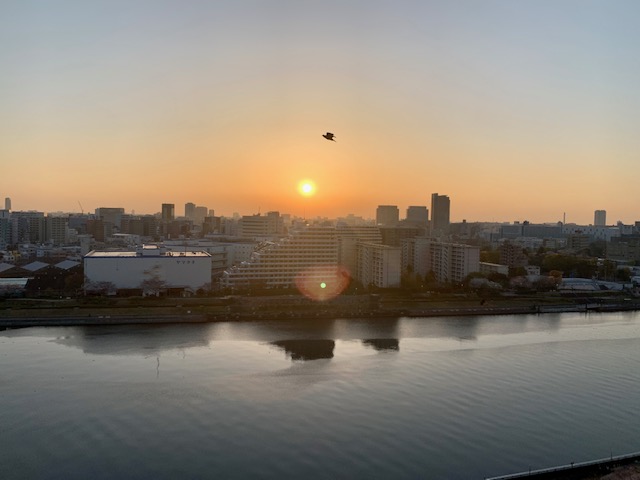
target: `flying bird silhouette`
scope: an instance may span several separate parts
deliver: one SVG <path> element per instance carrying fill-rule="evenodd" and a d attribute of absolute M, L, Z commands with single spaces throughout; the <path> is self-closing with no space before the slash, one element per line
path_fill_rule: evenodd
<path fill-rule="evenodd" d="M 328 132 L 323 135 L 322 136 L 326 139 L 335 142 L 334 135 L 333 133 Z"/>

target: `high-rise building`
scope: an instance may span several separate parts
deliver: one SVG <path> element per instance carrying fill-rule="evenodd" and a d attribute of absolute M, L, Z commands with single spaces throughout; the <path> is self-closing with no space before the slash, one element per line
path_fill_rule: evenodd
<path fill-rule="evenodd" d="M 399 247 L 393 247 L 376 243 L 369 243 L 363 242 L 358 244 L 358 257 L 356 278 L 365 286 L 373 285 L 382 288 L 386 288 L 399 287 L 401 278 L 401 261 L 402 249 Z"/>
<path fill-rule="evenodd" d="M 435 279 L 440 282 L 461 282 L 469 273 L 480 271 L 480 248 L 476 246 L 441 242 L 422 237 L 407 239 L 403 245 L 403 267 L 411 266 L 414 272 L 424 276 L 433 271 Z"/>
<path fill-rule="evenodd" d="M 431 245 L 431 265 L 437 281 L 444 282 L 460 282 L 464 280 L 466 276 L 473 272 L 477 272 L 480 270 L 479 263 L 479 247 L 470 245 L 433 242 Z"/>
<path fill-rule="evenodd" d="M 185 204 L 185 217 L 193 220 L 195 217 L 196 205 L 190 202 Z"/>
<path fill-rule="evenodd" d="M 12 210 L 11 209 L 11 199 L 8 197 L 6 197 L 5 200 L 5 205 L 4 209 L 8 211 Z"/>
<path fill-rule="evenodd" d="M 402 245 L 402 241 L 407 238 L 411 238 L 419 236 L 424 236 L 426 232 L 426 228 L 422 228 L 405 224 L 405 225 L 386 227 L 382 226 L 380 227 L 381 239 L 381 243 L 385 245 L 398 247 Z"/>
<path fill-rule="evenodd" d="M 291 233 L 288 237 L 281 239 L 277 242 L 262 242 L 253 253 L 250 261 L 242 263 L 224 272 L 222 279 L 222 286 L 229 288 L 249 288 L 253 286 L 264 288 L 290 288 L 296 286 L 296 280 L 303 276 L 305 281 L 318 285 L 335 275 L 338 264 L 338 242 L 335 227 L 320 227 L 310 226 Z"/>
<path fill-rule="evenodd" d="M 215 233 L 221 233 L 221 218 L 213 216 L 208 216 L 204 218 L 202 226 L 202 234 L 205 235 Z"/>
<path fill-rule="evenodd" d="M 86 230 L 87 234 L 92 235 L 95 240 L 99 242 L 104 242 L 107 236 L 105 231 L 106 227 L 104 221 L 98 218 L 87 220 L 86 225 Z"/>
<path fill-rule="evenodd" d="M 12 228 L 11 243 L 15 244 L 20 243 L 43 243 L 46 241 L 45 228 L 45 217 L 44 212 L 28 211 L 11 212 L 11 220 Z"/>
<path fill-rule="evenodd" d="M 269 212 L 265 215 L 257 215 L 243 216 L 239 223 L 240 223 L 240 236 L 248 238 L 261 239 L 280 236 L 284 233 L 284 227 L 283 220 L 280 216 L 279 212 L 275 211 L 273 212 Z"/>
<path fill-rule="evenodd" d="M 208 212 L 208 208 L 205 206 L 196 206 L 194 212 L 193 220 L 195 225 L 202 225 L 204 221 L 205 217 L 207 217 Z"/>
<path fill-rule="evenodd" d="M 11 223 L 8 210 L 0 210 L 0 249 L 5 249 L 7 245 L 11 243 Z"/>
<path fill-rule="evenodd" d="M 162 204 L 161 218 L 163 222 L 169 222 L 174 220 L 175 218 L 175 204 L 171 204 L 165 203 L 167 204 Z"/>
<path fill-rule="evenodd" d="M 48 215 L 45 222 L 46 230 L 46 240 L 58 245 L 62 245 L 67 243 L 69 218 L 68 215 Z"/>
<path fill-rule="evenodd" d="M 606 226 L 606 210 L 595 210 L 594 215 L 594 226 Z"/>
<path fill-rule="evenodd" d="M 499 263 L 511 267 L 519 267 L 528 265 L 528 258 L 524 251 L 523 247 L 519 244 L 507 240 L 501 243 L 499 247 Z"/>
<path fill-rule="evenodd" d="M 406 213 L 406 222 L 426 227 L 428 225 L 429 215 L 429 209 L 425 206 L 408 206 Z"/>
<path fill-rule="evenodd" d="M 358 246 L 361 243 L 367 243 L 380 244 L 382 239 L 379 227 L 371 225 L 354 226 L 344 225 L 338 225 L 336 228 L 339 246 L 339 263 L 346 268 L 355 276 L 357 272 Z"/>
<path fill-rule="evenodd" d="M 102 220 L 105 227 L 107 236 L 110 236 L 114 233 L 118 233 L 121 231 L 122 223 L 122 218 L 126 209 L 119 207 L 99 207 L 101 208 L 96 208 L 95 213 L 97 219 Z"/>
<path fill-rule="evenodd" d="M 447 233 L 450 222 L 450 200 L 448 196 L 444 195 L 440 195 L 437 193 L 432 194 L 431 207 L 431 229 L 432 233 Z"/>
<path fill-rule="evenodd" d="M 376 224 L 384 226 L 391 226 L 396 225 L 399 221 L 399 210 L 397 206 L 393 205 L 379 205 L 376 210 Z"/>

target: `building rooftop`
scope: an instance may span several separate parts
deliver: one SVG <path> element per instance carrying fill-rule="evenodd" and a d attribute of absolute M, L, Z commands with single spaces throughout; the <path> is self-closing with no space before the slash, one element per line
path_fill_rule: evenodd
<path fill-rule="evenodd" d="M 61 262 L 60 262 L 55 265 L 55 267 L 66 270 L 68 270 L 77 266 L 81 264 L 78 262 L 70 260 L 65 260 Z"/>
<path fill-rule="evenodd" d="M 10 269 L 15 267 L 15 265 L 7 263 L 0 263 L 0 272 L 2 272 Z"/>
<path fill-rule="evenodd" d="M 22 267 L 23 268 L 29 271 L 34 272 L 35 272 L 49 266 L 49 264 L 48 263 L 37 261 L 35 261 L 31 263 Z"/>
<path fill-rule="evenodd" d="M 182 252 L 158 250 L 154 251 L 145 250 L 144 252 L 137 251 L 91 251 L 84 257 L 99 258 L 124 258 L 147 257 L 209 257 L 210 253 L 199 251 L 195 252 L 191 251 Z"/>

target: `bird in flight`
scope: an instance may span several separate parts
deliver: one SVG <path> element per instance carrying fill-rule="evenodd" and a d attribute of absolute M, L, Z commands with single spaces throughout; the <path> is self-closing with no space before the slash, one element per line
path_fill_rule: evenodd
<path fill-rule="evenodd" d="M 322 136 L 326 139 L 335 142 L 334 135 L 333 133 L 328 132 L 323 135 Z"/>

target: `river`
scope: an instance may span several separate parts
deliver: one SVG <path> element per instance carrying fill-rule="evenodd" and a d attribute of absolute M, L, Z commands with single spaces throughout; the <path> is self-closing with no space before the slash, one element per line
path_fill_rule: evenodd
<path fill-rule="evenodd" d="M 28 328 L 0 331 L 0 479 L 219 478 L 475 479 L 640 451 L 640 312 L 462 317 L 252 322 L 207 324 Z"/>

